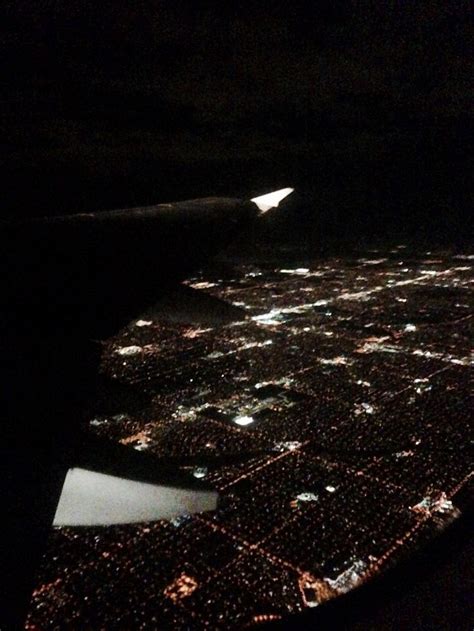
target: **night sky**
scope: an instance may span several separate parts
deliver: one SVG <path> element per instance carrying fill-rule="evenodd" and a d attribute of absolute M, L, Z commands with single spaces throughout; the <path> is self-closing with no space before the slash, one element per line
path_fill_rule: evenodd
<path fill-rule="evenodd" d="M 2 125 L 3 212 L 4 216 L 56 214 L 162 202 L 209 195 L 249 196 L 284 186 L 296 186 L 298 194 L 270 231 L 276 238 L 304 239 L 315 246 L 324 238 L 390 238 L 398 235 L 433 241 L 466 239 L 472 189 L 469 137 L 473 130 L 473 21 L 468 2 L 377 3 L 306 2 L 226 3 L 217 11 L 205 3 L 136 1 L 125 7 L 114 2 L 73 0 L 69 2 L 4 2 L 1 9 Z"/>

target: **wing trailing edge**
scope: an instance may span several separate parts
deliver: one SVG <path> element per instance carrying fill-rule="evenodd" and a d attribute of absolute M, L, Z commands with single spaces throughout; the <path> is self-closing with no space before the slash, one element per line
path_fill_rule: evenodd
<path fill-rule="evenodd" d="M 184 514 L 216 510 L 218 494 L 214 491 L 180 488 L 167 485 L 139 481 L 74 467 L 68 471 L 57 508 L 53 523 L 54 526 L 100 526 L 144 522 L 166 519 L 172 519 Z"/>

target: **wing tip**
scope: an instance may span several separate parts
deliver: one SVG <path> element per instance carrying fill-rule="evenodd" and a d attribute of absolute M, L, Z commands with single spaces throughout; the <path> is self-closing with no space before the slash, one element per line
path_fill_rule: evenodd
<path fill-rule="evenodd" d="M 251 199 L 251 201 L 256 204 L 259 209 L 261 214 L 265 213 L 272 208 L 277 207 L 281 201 L 294 192 L 295 189 L 290 187 L 286 187 Z"/>

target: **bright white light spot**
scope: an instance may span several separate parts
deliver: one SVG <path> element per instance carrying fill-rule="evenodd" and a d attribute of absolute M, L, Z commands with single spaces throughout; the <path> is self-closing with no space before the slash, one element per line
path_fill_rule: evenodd
<path fill-rule="evenodd" d="M 142 347 L 134 345 L 118 348 L 115 352 L 120 355 L 123 356 L 132 356 L 138 354 L 142 352 Z"/>
<path fill-rule="evenodd" d="M 233 419 L 234 423 L 240 426 L 245 426 L 249 425 L 253 423 L 255 419 L 253 417 L 244 415 L 242 416 L 238 416 Z"/>
<path fill-rule="evenodd" d="M 325 487 L 328 492 L 333 493 L 337 490 L 336 489 L 334 486 L 329 485 Z"/>
<path fill-rule="evenodd" d="M 372 259 L 368 259 L 362 258 L 357 260 L 359 262 L 366 265 L 378 265 L 388 260 L 386 259 L 388 258 Z"/>
<path fill-rule="evenodd" d="M 417 330 L 417 327 L 413 324 L 407 324 L 404 329 L 407 332 L 413 332 Z"/>
<path fill-rule="evenodd" d="M 107 423 L 107 420 L 94 418 L 88 423 L 92 426 L 99 426 Z"/>
<path fill-rule="evenodd" d="M 200 479 L 204 478 L 207 474 L 208 471 L 206 467 L 196 467 L 193 472 L 193 476 L 198 479 Z"/>
<path fill-rule="evenodd" d="M 347 358 L 342 356 L 338 356 L 331 359 L 319 359 L 319 362 L 324 365 L 348 365 L 352 364 L 352 361 L 347 359 Z"/>
<path fill-rule="evenodd" d="M 280 269 L 279 272 L 283 274 L 298 275 L 304 275 L 310 272 L 308 268 L 297 268 L 295 269 Z"/>
<path fill-rule="evenodd" d="M 144 320 L 140 319 L 136 321 L 135 326 L 140 327 L 144 327 L 149 326 L 153 324 L 153 321 L 149 320 Z"/>
<path fill-rule="evenodd" d="M 279 316 L 281 312 L 278 310 L 271 310 L 271 311 L 263 314 L 252 317 L 252 320 L 260 324 L 269 325 L 277 325 L 281 324 L 280 320 L 276 319 L 275 316 Z"/>
<path fill-rule="evenodd" d="M 412 352 L 413 355 L 422 356 L 429 358 L 435 357 L 435 354 L 430 351 L 424 351 L 420 349 L 416 349 L 416 350 Z"/>
<path fill-rule="evenodd" d="M 276 380 L 259 382 L 254 385 L 255 389 L 259 389 L 266 386 L 270 385 L 279 386 L 289 387 L 290 386 L 294 383 L 293 379 L 286 377 L 281 378 Z"/>
<path fill-rule="evenodd" d="M 317 501 L 318 499 L 317 495 L 313 493 L 309 492 L 304 492 L 297 495 L 297 500 L 304 502 L 308 502 Z"/>
<path fill-rule="evenodd" d="M 280 202 L 295 190 L 292 188 L 285 188 L 260 196 L 250 199 L 254 202 L 262 213 L 262 214 L 266 212 L 270 209 L 274 207 L 278 207 Z"/>
<path fill-rule="evenodd" d="M 355 414 L 358 415 L 365 413 L 368 414 L 373 414 L 375 410 L 373 406 L 367 403 L 363 402 L 359 404 L 357 402 L 355 405 Z"/>
<path fill-rule="evenodd" d="M 207 355 L 206 358 L 209 359 L 216 359 L 221 357 L 225 354 L 219 351 L 213 351 L 213 352 Z"/>
<path fill-rule="evenodd" d="M 134 447 L 134 449 L 138 451 L 142 451 L 146 450 L 149 446 L 149 443 L 145 441 L 139 441 Z"/>
<path fill-rule="evenodd" d="M 216 283 L 208 282 L 202 281 L 204 282 L 199 282 L 193 283 L 189 285 L 195 289 L 206 289 L 211 288 L 216 286 Z"/>
<path fill-rule="evenodd" d="M 431 390 L 432 388 L 432 386 L 428 384 L 428 385 L 425 383 L 421 383 L 421 385 L 420 385 L 415 388 L 415 392 L 418 394 L 423 394 L 423 393 Z"/>

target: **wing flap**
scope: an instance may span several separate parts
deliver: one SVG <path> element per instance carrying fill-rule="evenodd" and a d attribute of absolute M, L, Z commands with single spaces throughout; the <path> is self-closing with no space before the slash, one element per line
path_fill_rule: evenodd
<path fill-rule="evenodd" d="M 212 510 L 216 509 L 218 493 L 214 491 L 181 488 L 160 484 L 154 484 L 110 475 L 77 467 L 69 469 L 62 491 L 53 522 L 54 526 L 99 526 L 153 521 L 163 519 L 172 519 L 180 515 Z"/>

